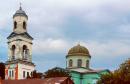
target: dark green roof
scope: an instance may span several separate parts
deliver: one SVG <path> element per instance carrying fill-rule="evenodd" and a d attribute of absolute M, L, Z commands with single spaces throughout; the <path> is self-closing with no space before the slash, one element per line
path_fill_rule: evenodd
<path fill-rule="evenodd" d="M 27 13 L 26 15 L 25 11 L 22 10 L 22 7 L 20 7 L 19 10 L 17 10 L 15 14 L 14 13 L 13 18 L 16 16 L 26 16 L 24 17 L 28 18 Z"/>
<path fill-rule="evenodd" d="M 26 38 L 28 38 L 32 40 L 34 39 L 26 32 L 18 34 L 14 32 L 13 32 L 6 38 L 9 39 L 16 36 L 22 36 Z"/>

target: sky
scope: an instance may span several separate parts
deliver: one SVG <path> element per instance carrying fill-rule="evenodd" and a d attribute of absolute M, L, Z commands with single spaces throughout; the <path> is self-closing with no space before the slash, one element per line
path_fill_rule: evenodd
<path fill-rule="evenodd" d="M 116 70 L 122 62 L 123 62 L 129 58 L 130 58 L 130 0 L 3 0 L 0 4 L 0 61 L 4 62 L 7 61 L 8 55 L 8 51 L 7 38 L 9 35 L 13 30 L 13 15 L 19 8 L 19 4 L 21 1 L 23 10 L 25 11 L 28 16 L 29 17 L 27 26 L 28 32 L 34 39 L 33 42 L 33 61 L 36 65 L 36 70 L 43 72 L 54 67 L 61 67 L 65 68 L 66 66 L 66 56 L 70 48 L 78 44 L 79 43 L 83 46 L 84 46 L 88 49 L 90 53 L 92 58 L 91 59 L 90 65 L 92 69 L 103 69 Z"/>

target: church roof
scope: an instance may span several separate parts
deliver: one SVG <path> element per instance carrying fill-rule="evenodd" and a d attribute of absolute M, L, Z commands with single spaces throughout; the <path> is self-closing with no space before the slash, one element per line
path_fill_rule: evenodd
<path fill-rule="evenodd" d="M 52 78 L 38 79 L 30 79 L 16 80 L 0 80 L 0 84 L 24 84 L 22 83 L 27 84 L 67 84 L 65 83 L 70 84 L 74 84 L 72 80 L 68 77 L 54 77 L 56 78 Z"/>
<path fill-rule="evenodd" d="M 67 56 L 87 56 L 91 57 L 87 48 L 83 46 L 82 46 L 79 44 L 71 48 L 68 52 Z"/>
<path fill-rule="evenodd" d="M 85 74 L 86 73 L 99 73 L 104 71 L 111 72 L 107 69 L 96 69 L 98 70 L 89 69 L 79 68 L 77 69 L 73 69 L 69 70 L 72 72 L 83 73 Z"/>
<path fill-rule="evenodd" d="M 26 38 L 28 38 L 32 40 L 34 39 L 26 32 L 18 34 L 18 33 L 13 32 L 6 38 L 9 39 L 16 36 L 22 36 Z"/>
<path fill-rule="evenodd" d="M 27 14 L 26 14 L 24 10 L 23 12 L 21 5 L 19 9 L 20 10 L 17 10 L 15 14 L 14 13 L 13 18 L 16 16 L 26 16 L 24 17 L 28 18 Z"/>

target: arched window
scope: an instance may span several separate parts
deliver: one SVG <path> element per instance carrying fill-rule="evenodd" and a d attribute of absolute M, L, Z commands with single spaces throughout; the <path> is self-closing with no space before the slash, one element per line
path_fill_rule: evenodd
<path fill-rule="evenodd" d="M 86 68 L 89 68 L 89 60 L 87 60 L 86 63 Z"/>
<path fill-rule="evenodd" d="M 23 24 L 23 28 L 26 29 L 26 22 L 24 20 Z"/>
<path fill-rule="evenodd" d="M 15 20 L 14 25 L 14 29 L 18 28 L 17 27 L 17 22 Z"/>
<path fill-rule="evenodd" d="M 15 45 L 12 45 L 12 59 L 15 59 L 15 49 L 16 49 Z"/>
<path fill-rule="evenodd" d="M 82 60 L 80 59 L 78 59 L 77 65 L 79 68 L 82 67 Z"/>
<path fill-rule="evenodd" d="M 73 66 L 73 62 L 71 58 L 69 61 L 69 67 L 72 67 Z"/>
<path fill-rule="evenodd" d="M 23 55 L 23 59 L 27 59 L 28 54 L 28 50 L 26 45 L 23 45 L 23 53 L 22 51 Z"/>

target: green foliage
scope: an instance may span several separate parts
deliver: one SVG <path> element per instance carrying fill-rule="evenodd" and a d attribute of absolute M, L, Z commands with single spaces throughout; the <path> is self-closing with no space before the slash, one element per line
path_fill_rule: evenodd
<path fill-rule="evenodd" d="M 123 63 L 120 65 L 119 69 L 114 71 L 114 72 L 104 75 L 102 75 L 100 80 L 98 80 L 97 84 L 130 84 L 130 59 L 127 60 Z"/>
<path fill-rule="evenodd" d="M 39 72 L 38 73 L 35 69 L 31 74 L 31 77 L 28 73 L 27 75 L 27 79 L 29 79 L 40 78 L 40 80 L 43 76 L 43 74 Z"/>
<path fill-rule="evenodd" d="M 57 77 L 70 77 L 69 72 L 65 69 L 57 67 L 56 67 L 52 69 L 47 71 L 47 72 L 44 73 L 44 77 L 46 78 Z"/>
<path fill-rule="evenodd" d="M 5 64 L 4 63 L 0 63 L 0 77 L 3 79 L 5 79 Z"/>

